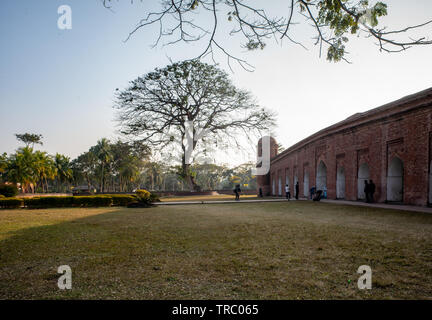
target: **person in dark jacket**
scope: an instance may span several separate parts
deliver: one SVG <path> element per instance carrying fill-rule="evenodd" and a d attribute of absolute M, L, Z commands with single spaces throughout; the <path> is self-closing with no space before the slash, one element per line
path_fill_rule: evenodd
<path fill-rule="evenodd" d="M 367 180 L 363 181 L 365 182 L 364 190 L 365 196 L 365 200 L 366 202 L 370 202 L 370 186 Z"/>
<path fill-rule="evenodd" d="M 238 201 L 239 201 L 240 191 L 241 193 L 240 185 L 236 185 L 234 190 L 233 190 L 235 194 L 235 198 L 236 196 L 235 200 Z"/>
<path fill-rule="evenodd" d="M 310 199 L 312 200 L 314 198 L 316 191 L 316 187 L 314 186 L 312 186 L 310 190 Z"/>
<path fill-rule="evenodd" d="M 374 195 L 376 187 L 374 183 L 373 184 L 373 180 L 369 180 L 369 202 L 374 202 Z"/>
<path fill-rule="evenodd" d="M 299 183 L 298 180 L 295 186 L 295 197 L 297 201 L 299 197 Z"/>

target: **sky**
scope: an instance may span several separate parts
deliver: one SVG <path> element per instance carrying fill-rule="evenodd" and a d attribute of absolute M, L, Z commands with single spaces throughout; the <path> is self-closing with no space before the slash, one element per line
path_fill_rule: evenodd
<path fill-rule="evenodd" d="M 125 88 L 129 81 L 158 67 L 163 67 L 174 61 L 196 57 L 203 49 L 205 42 L 182 45 L 151 47 L 157 36 L 155 28 L 141 29 L 128 40 L 124 41 L 137 22 L 153 9 L 159 8 L 159 1 L 115 1 L 111 10 L 104 8 L 99 0 L 47 0 L 43 1 L 21 0 L 1 0 L 0 8 L 0 152 L 12 153 L 20 146 L 14 134 L 28 132 L 43 134 L 44 145 L 38 148 L 52 154 L 58 152 L 73 158 L 86 151 L 104 136 L 114 141 L 118 135 L 113 106 L 115 88 Z M 280 43 L 269 42 L 264 50 L 246 52 L 239 47 L 239 39 L 221 34 L 217 37 L 228 50 L 244 58 L 255 67 L 255 72 L 248 72 L 236 65 L 230 70 L 223 55 L 217 52 L 215 57 L 220 67 L 226 70 L 236 86 L 250 91 L 261 105 L 277 113 L 277 127 L 272 131 L 279 143 L 286 148 L 316 132 L 353 114 L 371 109 L 432 86 L 432 46 L 417 47 L 395 54 L 380 52 L 372 39 L 352 37 L 347 49 L 351 63 L 330 63 L 325 58 L 325 52 L 320 59 L 318 48 L 313 45 L 311 28 L 303 23 L 295 26 L 292 31 L 294 36 L 305 45 L 307 49 L 286 42 Z M 389 16 L 382 20 L 383 24 L 398 28 L 421 23 L 432 19 L 432 2 L 428 0 L 388 0 Z M 72 10 L 72 30 L 61 30 L 57 27 L 58 9 L 62 5 L 69 5 Z M 248 153 L 221 154 L 219 160 L 232 165 L 255 159 L 254 144 Z M 272 8 L 274 14 L 286 9 L 286 1 L 274 0 Z M 432 37 L 432 28 L 428 27 L 421 32 Z"/>

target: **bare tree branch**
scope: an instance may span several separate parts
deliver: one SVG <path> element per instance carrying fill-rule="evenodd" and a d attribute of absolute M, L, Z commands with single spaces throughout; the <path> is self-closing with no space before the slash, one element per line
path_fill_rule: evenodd
<path fill-rule="evenodd" d="M 387 31 L 385 27 L 378 28 L 378 18 L 387 15 L 387 5 L 379 1 L 371 7 L 367 1 L 335 0 L 289 0 L 289 9 L 286 15 L 278 14 L 273 18 L 263 7 L 271 8 L 271 1 L 266 1 L 258 7 L 250 5 L 244 0 L 163 0 L 159 11 L 150 12 L 131 30 L 125 41 L 129 40 L 138 30 L 158 23 L 158 33 L 152 47 L 159 45 L 162 40 L 166 40 L 163 45 L 173 45 L 180 42 L 190 43 L 203 41 L 207 42 L 201 53 L 191 59 L 201 59 L 209 56 L 213 61 L 215 52 L 223 53 L 227 58 L 227 62 L 230 68 L 233 61 L 237 62 L 240 66 L 249 71 L 254 69 L 246 60 L 227 50 L 227 46 L 220 39 L 226 40 L 226 35 L 220 32 L 226 28 L 220 22 L 231 23 L 230 36 L 239 36 L 246 41 L 240 46 L 249 50 L 264 49 L 268 40 L 273 37 L 276 42 L 285 39 L 292 43 L 306 48 L 304 44 L 294 40 L 293 35 L 295 31 L 293 27 L 305 23 L 298 20 L 305 19 L 309 21 L 315 33 L 315 45 L 319 45 L 320 57 L 324 46 L 327 50 L 327 59 L 331 61 L 343 60 L 349 62 L 346 57 L 345 45 L 348 41 L 347 35 L 365 32 L 367 36 L 375 39 L 381 51 L 392 52 L 400 52 L 414 46 L 431 45 L 432 41 L 424 35 L 402 39 L 409 32 L 418 32 L 432 24 L 432 20 L 412 26 Z M 101 0 L 106 8 L 112 9 L 112 0 Z M 373 23 L 364 23 L 369 16 Z"/>

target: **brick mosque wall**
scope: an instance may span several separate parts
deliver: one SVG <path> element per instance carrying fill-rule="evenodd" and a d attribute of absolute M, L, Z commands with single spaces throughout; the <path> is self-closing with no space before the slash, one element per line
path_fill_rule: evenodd
<path fill-rule="evenodd" d="M 376 185 L 375 202 L 399 202 L 415 205 L 426 205 L 432 202 L 431 190 L 432 132 L 432 88 L 426 90 L 372 110 L 354 115 L 338 123 L 318 132 L 296 144 L 279 154 L 273 152 L 276 141 L 271 139 L 271 166 L 269 174 L 258 177 L 258 189 L 262 188 L 264 194 L 284 195 L 285 183 L 289 184 L 292 196 L 297 178 L 299 183 L 300 197 L 308 196 L 310 188 L 318 184 L 326 189 L 328 199 L 358 200 L 364 198 L 363 188 L 365 179 L 372 179 Z M 258 155 L 261 147 L 260 141 L 258 147 Z"/>

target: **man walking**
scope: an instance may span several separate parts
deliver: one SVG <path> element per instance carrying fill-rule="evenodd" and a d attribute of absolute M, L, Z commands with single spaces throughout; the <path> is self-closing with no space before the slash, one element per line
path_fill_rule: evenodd
<path fill-rule="evenodd" d="M 298 180 L 295 186 L 295 197 L 297 201 L 299 197 L 299 183 Z"/>
<path fill-rule="evenodd" d="M 285 189 L 286 196 L 287 200 L 290 200 L 290 189 L 288 185 L 289 184 L 286 184 Z"/>

